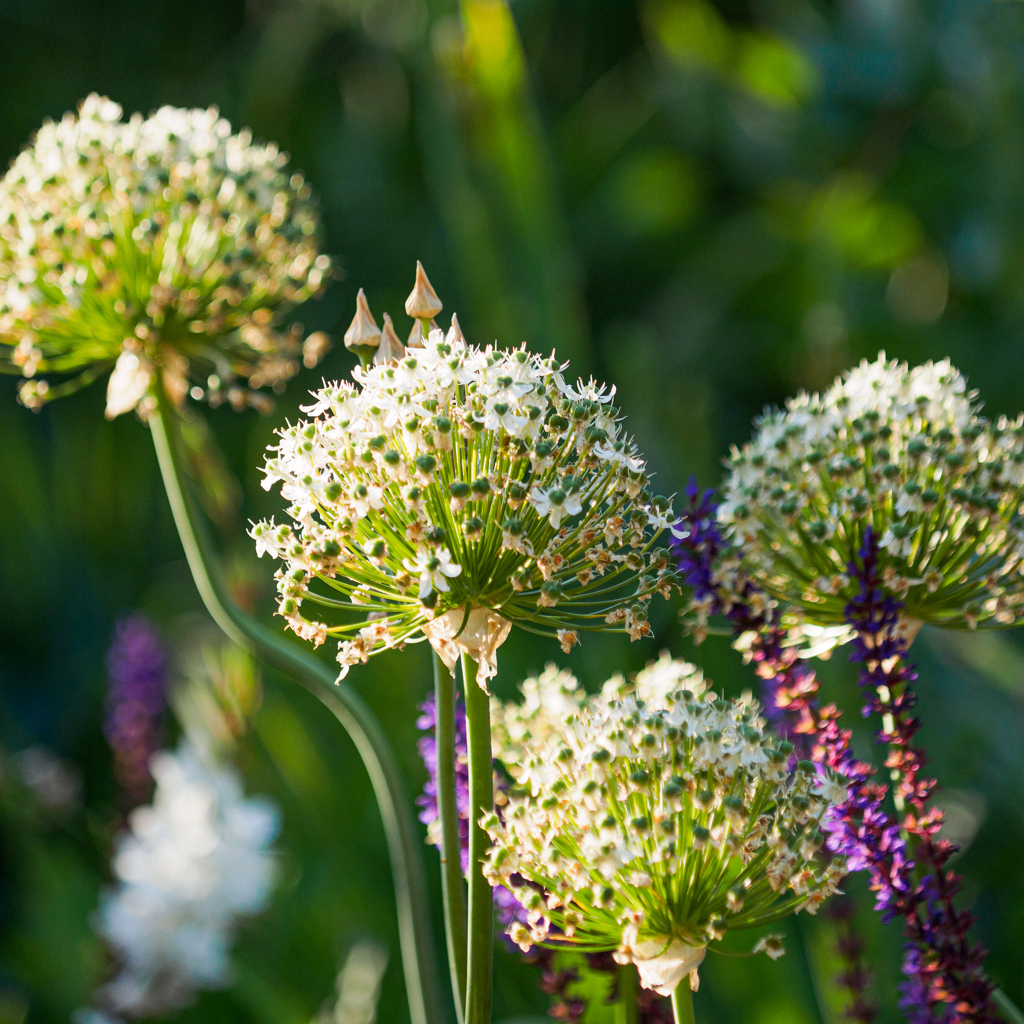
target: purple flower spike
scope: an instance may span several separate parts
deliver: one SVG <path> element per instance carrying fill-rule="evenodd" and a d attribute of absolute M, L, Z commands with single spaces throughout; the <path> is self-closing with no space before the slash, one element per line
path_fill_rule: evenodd
<path fill-rule="evenodd" d="M 883 882 L 891 873 L 890 852 L 903 861 L 899 827 L 881 808 L 886 789 L 871 782 L 874 768 L 853 759 L 849 751 L 850 732 L 839 728 L 840 713 L 833 704 L 822 707 L 816 698 L 818 685 L 814 671 L 793 647 L 784 647 L 785 631 L 773 622 L 770 601 L 743 572 L 736 552 L 719 532 L 712 491 L 701 492 L 692 478 L 685 492 L 689 502 L 673 532 L 676 538 L 674 550 L 683 580 L 694 589 L 690 605 L 697 615 L 696 635 L 701 639 L 710 615 L 724 615 L 730 622 L 736 635 L 754 633 L 748 653 L 762 682 L 766 713 L 778 731 L 794 742 L 794 756 L 807 757 L 841 777 L 849 796 L 823 826 L 831 850 L 846 856 L 849 871 L 870 870 L 873 883 L 883 887 L 886 900 L 893 890 Z M 868 1004 L 856 999 L 847 1009 L 848 1018 L 868 1024 L 873 1019 Z"/>
<path fill-rule="evenodd" d="M 955 909 L 954 898 L 960 887 L 960 876 L 945 867 L 957 846 L 936 837 L 942 822 L 942 811 L 927 806 L 937 782 L 922 775 L 927 755 L 913 743 L 921 721 L 910 714 L 916 702 L 912 687 L 917 672 L 904 661 L 908 643 L 900 619 L 901 604 L 884 591 L 877 540 L 869 526 L 857 557 L 847 565 L 850 578 L 860 589 L 846 607 L 847 620 L 857 631 L 850 660 L 861 663 L 860 684 L 868 694 L 863 713 L 883 715 L 887 728 L 876 735 L 878 742 L 890 745 L 886 764 L 898 778 L 895 797 L 904 812 L 902 830 L 909 837 L 914 859 L 910 861 L 904 840 L 891 836 L 888 879 L 880 878 L 878 889 L 887 917 L 904 916 L 907 939 L 902 969 L 907 979 L 901 986 L 901 1003 L 912 1024 L 985 1024 L 998 1020 L 989 997 L 996 987 L 986 976 L 982 967 L 987 950 L 970 942 L 967 934 L 975 918 L 972 913 Z"/>
<path fill-rule="evenodd" d="M 109 685 L 106 704 L 105 736 L 113 751 L 115 776 L 124 788 L 126 802 L 133 807 L 145 799 L 150 782 L 149 759 L 160 746 L 162 717 L 166 702 L 167 656 L 156 627 L 140 611 L 118 620 L 107 656 Z"/>

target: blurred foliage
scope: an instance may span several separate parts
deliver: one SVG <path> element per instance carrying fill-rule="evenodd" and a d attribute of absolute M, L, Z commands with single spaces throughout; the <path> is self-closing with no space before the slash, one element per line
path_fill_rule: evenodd
<path fill-rule="evenodd" d="M 821 388 L 843 367 L 880 349 L 911 360 L 952 356 L 995 413 L 1024 409 L 1024 5 L 1011 0 L 444 0 L 0 0 L 0 153 L 12 158 L 45 116 L 58 117 L 94 89 L 132 109 L 217 103 L 229 119 L 285 146 L 322 194 L 330 246 L 348 275 L 301 318 L 336 339 L 323 373 L 344 376 L 352 362 L 339 344 L 360 286 L 407 331 L 401 308 L 418 257 L 471 340 L 557 349 L 579 373 L 609 379 L 665 490 L 679 490 L 690 474 L 714 484 L 722 455 L 748 435 L 750 416 L 800 387 Z M 88 929 L 117 821 L 117 796 L 101 731 L 105 648 L 117 612 L 141 605 L 175 637 L 198 607 L 162 493 L 146 430 L 128 417 L 106 424 L 100 386 L 35 416 L 16 406 L 10 381 L 0 383 L 0 742 L 10 752 L 41 741 L 77 762 L 84 777 L 84 806 L 67 822 L 42 819 L 6 770 L 0 800 L 0 1021 L 65 1022 L 105 973 L 104 953 Z M 285 806 L 285 877 L 272 910 L 241 936 L 236 989 L 203 997 L 182 1021 L 308 1022 L 330 998 L 345 954 L 369 936 L 390 950 L 379 1020 L 406 1020 L 382 828 L 356 754 L 318 704 L 268 672 L 256 724 L 237 753 L 251 791 L 268 793 Z M 1024 652 L 1016 635 L 951 637 L 923 633 L 916 646 L 923 734 L 935 773 L 976 834 L 959 861 L 993 974 L 1019 1003 L 1024 996 Z M 838 1024 L 830 923 L 811 918 L 791 924 L 785 960 L 709 958 L 696 1006 L 701 1020 Z M 269 418 L 218 410 L 191 428 L 195 466 L 212 477 L 204 498 L 220 529 L 240 597 L 269 614 L 272 590 L 242 531 L 244 520 L 275 512 L 278 499 L 259 490 L 257 466 L 274 427 L 295 414 L 312 379 L 296 381 Z M 665 605 L 656 607 L 657 642 L 589 641 L 568 659 L 590 687 L 617 669 L 633 670 L 663 647 L 701 661 L 723 689 L 736 693 L 754 678 L 721 638 L 695 651 Z M 423 781 L 415 750 L 415 705 L 431 684 L 423 649 L 379 659 L 351 676 L 384 720 L 414 789 Z M 900 934 L 879 924 L 861 878 L 852 880 L 884 1022 L 894 1021 Z M 499 950 L 495 1018 L 545 1019 L 534 970 Z M 873 753 L 851 670 L 840 654 L 821 668 L 825 694 L 845 708 L 861 754 Z M 515 634 L 503 650 L 500 693 L 559 652 Z"/>

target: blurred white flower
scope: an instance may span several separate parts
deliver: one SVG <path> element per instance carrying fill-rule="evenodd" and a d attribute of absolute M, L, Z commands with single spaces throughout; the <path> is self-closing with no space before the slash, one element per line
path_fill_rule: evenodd
<path fill-rule="evenodd" d="M 268 903 L 275 876 L 275 859 L 269 847 L 279 828 L 279 811 L 264 799 L 246 799 L 236 770 L 203 759 L 188 742 L 183 741 L 176 752 L 160 752 L 150 761 L 156 788 L 153 804 L 136 809 L 130 817 L 130 831 L 121 838 L 112 865 L 120 885 L 103 899 L 98 929 L 117 951 L 122 971 L 96 995 L 101 1006 L 124 1016 L 154 1015 L 190 1003 L 197 989 L 222 987 L 230 982 L 229 956 L 235 925 L 240 917 L 260 913 Z"/>
<path fill-rule="evenodd" d="M 68 817 L 80 809 L 82 781 L 78 768 L 45 746 L 35 745 L 14 754 L 13 761 L 22 782 L 46 811 L 58 817 Z"/>
<path fill-rule="evenodd" d="M 362 940 L 353 947 L 336 979 L 337 1000 L 333 1003 L 325 1005 L 313 1020 L 313 1024 L 374 1024 L 377 1018 L 377 1010 L 383 978 L 388 964 L 388 953 L 384 946 L 373 940 Z"/>

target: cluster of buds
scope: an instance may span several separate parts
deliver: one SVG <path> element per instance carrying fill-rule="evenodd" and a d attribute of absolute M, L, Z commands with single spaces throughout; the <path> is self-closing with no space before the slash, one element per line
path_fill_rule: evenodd
<path fill-rule="evenodd" d="M 266 463 L 266 488 L 280 482 L 292 523 L 261 522 L 251 530 L 259 552 L 279 558 L 279 612 L 299 635 L 316 643 L 338 636 L 341 673 L 380 650 L 427 637 L 450 667 L 461 651 L 480 662 L 482 681 L 494 672 L 494 653 L 512 624 L 559 640 L 566 651 L 578 641 L 579 631 L 624 629 L 633 640 L 651 634 L 646 608 L 655 592 L 668 598 L 677 580 L 666 549 L 655 547 L 656 538 L 671 522 L 670 500 L 650 494 L 648 473 L 631 440 L 623 433 L 611 390 L 594 382 L 569 385 L 554 358 L 542 358 L 525 350 L 480 349 L 466 343 L 454 318 L 450 331 L 430 330 L 423 347 L 352 372 L 355 382 L 326 385 L 304 409 L 310 418 L 283 429 Z M 327 624 L 321 614 L 344 620 Z"/>
<path fill-rule="evenodd" d="M 667 995 L 688 975 L 693 988 L 707 948 L 735 929 L 764 928 L 799 910 L 814 912 L 846 872 L 841 859 L 822 857 L 822 823 L 846 795 L 842 780 L 803 760 L 790 769 L 793 746 L 767 733 L 758 703 L 748 694 L 735 701 L 720 699 L 694 670 L 677 662 L 679 678 L 693 680 L 698 690 L 661 690 L 648 705 L 620 679 L 610 684 L 621 696 L 586 698 L 572 680 L 549 673 L 544 688 L 552 696 L 550 716 L 558 720 L 557 728 L 517 728 L 518 712 L 511 708 L 498 745 L 508 757 L 511 736 L 521 735 L 506 766 L 517 785 L 509 789 L 502 819 L 494 814 L 484 822 L 494 844 L 486 869 L 491 882 L 511 888 L 528 913 L 528 924 L 515 922 L 509 936 L 523 947 L 540 944 L 614 954 L 619 963 L 635 963 L 644 986 Z M 777 936 L 764 936 L 754 947 L 776 957 L 783 951 Z M 544 716 L 528 712 L 526 717 L 537 723 Z M 651 675 L 668 676 L 664 664 Z"/>
<path fill-rule="evenodd" d="M 329 345 L 322 333 L 302 340 L 300 327 L 278 327 L 286 310 L 323 290 L 332 264 L 319 250 L 319 217 L 311 188 L 275 145 L 256 145 L 247 130 L 236 135 L 216 110 L 160 109 L 146 119 L 137 113 L 124 122 L 119 105 L 91 94 L 77 112 L 42 127 L 31 145 L 18 156 L 0 185 L 0 357 L 22 375 L 21 400 L 32 408 L 81 387 L 112 367 L 106 413 L 112 418 L 143 403 L 153 371 L 161 369 L 171 396 L 266 407 L 262 387 L 280 388 L 300 367 L 316 365 Z M 55 386 L 40 374 L 76 375 Z"/>
<path fill-rule="evenodd" d="M 725 497 L 718 511 L 720 521 L 742 553 L 751 576 L 768 594 L 803 613 L 809 622 L 827 627 L 844 623 L 846 606 L 858 590 L 847 569 L 870 529 L 879 540 L 884 586 L 904 607 L 907 618 L 956 628 L 1012 625 L 1024 615 L 1024 524 L 1019 511 L 1024 485 L 1024 419 L 987 421 L 962 375 L 946 361 L 911 368 L 882 356 L 842 376 L 824 396 L 802 394 L 760 418 L 754 440 L 732 453 Z"/>

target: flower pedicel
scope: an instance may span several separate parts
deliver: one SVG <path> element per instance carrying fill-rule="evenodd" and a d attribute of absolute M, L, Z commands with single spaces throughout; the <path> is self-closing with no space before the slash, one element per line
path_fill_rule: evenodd
<path fill-rule="evenodd" d="M 280 442 L 266 461 L 266 488 L 280 481 L 292 523 L 261 522 L 252 529 L 258 551 L 281 559 L 279 611 L 298 634 L 318 644 L 338 636 L 341 674 L 379 651 L 426 636 L 450 668 L 464 651 L 478 663 L 481 684 L 495 672 L 495 652 L 513 623 L 532 632 L 558 638 L 566 651 L 577 642 L 579 631 L 624 628 L 633 640 L 650 634 L 646 606 L 657 591 L 667 597 L 676 583 L 665 549 L 655 547 L 655 538 L 670 522 L 670 501 L 650 494 L 645 464 L 621 427 L 611 389 L 596 383 L 568 385 L 555 358 L 542 358 L 525 350 L 481 349 L 466 343 L 454 317 L 450 331 L 431 330 L 422 348 L 409 348 L 404 356 L 352 371 L 356 383 L 331 383 L 315 394 L 308 419 L 280 431 Z M 360 344 L 375 347 L 363 296 L 356 317 Z"/>
<path fill-rule="evenodd" d="M 329 346 L 325 334 L 315 334 L 302 341 L 300 327 L 277 328 L 285 311 L 322 291 L 332 264 L 319 250 L 319 217 L 310 187 L 274 144 L 256 145 L 247 130 L 235 135 L 216 109 L 190 110 L 163 107 L 146 119 L 137 113 L 124 122 L 119 104 L 91 94 L 75 114 L 45 124 L 0 182 L 0 361 L 24 377 L 20 398 L 30 408 L 74 391 L 110 369 L 106 414 L 112 418 L 145 402 L 153 372 L 159 367 L 171 396 L 180 402 L 187 393 L 215 404 L 266 406 L 260 387 L 280 388 L 300 366 L 314 367 Z M 42 374 L 76 375 L 54 386 Z"/>
<path fill-rule="evenodd" d="M 485 824 L 495 844 L 487 869 L 492 883 L 511 887 L 529 913 L 529 926 L 515 922 L 508 934 L 524 948 L 541 942 L 590 952 L 613 951 L 619 963 L 635 963 L 644 986 L 669 996 L 688 975 L 693 989 L 708 946 L 735 929 L 765 927 L 800 909 L 814 912 L 846 872 L 841 859 L 820 858 L 826 816 L 846 795 L 840 780 L 804 761 L 789 771 L 792 745 L 766 732 L 759 705 L 748 695 L 736 701 L 720 700 L 691 666 L 669 661 L 638 681 L 638 691 L 651 697 L 645 704 L 622 679 L 612 680 L 600 697 L 587 699 L 568 674 L 548 671 L 532 688 L 525 707 L 509 705 L 496 723 L 497 744 L 518 787 L 510 790 L 502 821 L 493 814 Z M 754 946 L 774 957 L 783 953 L 778 939 L 768 935 Z M 674 667 L 676 679 L 694 688 L 669 690 L 660 684 Z"/>

